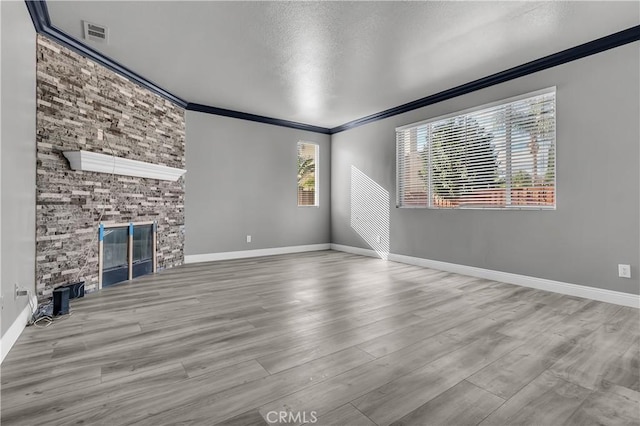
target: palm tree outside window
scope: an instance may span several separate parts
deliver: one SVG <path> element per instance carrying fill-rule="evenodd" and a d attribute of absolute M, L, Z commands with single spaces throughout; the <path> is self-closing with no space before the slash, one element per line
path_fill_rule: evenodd
<path fill-rule="evenodd" d="M 317 166 L 318 162 L 319 146 L 316 144 L 304 142 L 298 142 L 297 147 L 297 158 L 298 170 L 297 179 L 298 185 L 297 194 L 298 206 L 319 206 Z"/>

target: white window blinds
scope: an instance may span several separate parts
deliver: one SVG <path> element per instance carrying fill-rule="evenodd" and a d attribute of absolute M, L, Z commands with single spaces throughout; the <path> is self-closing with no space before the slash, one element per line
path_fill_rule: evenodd
<path fill-rule="evenodd" d="M 448 116 L 406 126 L 396 129 L 397 156 L 397 206 L 402 207 L 455 208 L 495 208 L 516 209 L 520 208 L 555 209 L 555 87 L 532 94 Z"/>

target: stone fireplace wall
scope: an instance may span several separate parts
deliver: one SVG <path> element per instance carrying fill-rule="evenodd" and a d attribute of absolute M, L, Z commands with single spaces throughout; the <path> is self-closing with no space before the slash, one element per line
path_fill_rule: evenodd
<path fill-rule="evenodd" d="M 37 55 L 37 112 L 36 273 L 37 291 L 40 298 L 48 297 L 55 287 L 84 279 L 86 291 L 96 290 L 98 285 L 98 225 L 100 216 L 103 223 L 122 223 L 158 220 L 158 269 L 169 268 L 183 263 L 184 231 L 184 176 L 175 182 L 71 170 L 62 152 L 68 150 L 85 150 L 179 168 L 185 168 L 185 127 L 184 110 L 161 97 L 96 63 L 42 36 L 38 36 Z"/>

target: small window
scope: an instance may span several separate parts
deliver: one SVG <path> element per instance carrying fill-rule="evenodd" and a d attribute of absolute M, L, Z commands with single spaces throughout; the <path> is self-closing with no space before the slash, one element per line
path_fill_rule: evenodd
<path fill-rule="evenodd" d="M 297 187 L 297 194 L 298 206 L 318 206 L 319 197 L 318 186 L 318 173 L 317 169 L 319 153 L 319 147 L 317 144 L 302 142 L 298 142 L 297 147 L 297 160 L 298 164 Z"/>
<path fill-rule="evenodd" d="M 403 207 L 495 209 L 555 209 L 556 195 L 555 87 L 494 104 L 406 126 L 396 129 L 397 157 L 397 206 Z"/>

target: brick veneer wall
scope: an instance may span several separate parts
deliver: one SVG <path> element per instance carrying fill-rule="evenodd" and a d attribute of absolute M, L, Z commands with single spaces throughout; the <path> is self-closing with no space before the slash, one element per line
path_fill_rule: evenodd
<path fill-rule="evenodd" d="M 103 212 L 103 223 L 122 223 L 158 220 L 158 268 L 167 268 L 184 263 L 184 177 L 174 182 L 71 170 L 62 152 L 68 150 L 84 150 L 109 154 L 131 159 L 180 168 L 185 167 L 185 127 L 184 110 L 150 91 L 42 36 L 38 36 L 37 57 L 37 155 L 36 272 L 38 297 L 48 297 L 56 286 L 84 279 L 86 291 L 96 290 L 98 285 L 98 219 Z"/>

